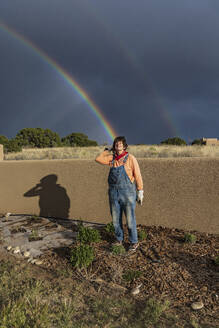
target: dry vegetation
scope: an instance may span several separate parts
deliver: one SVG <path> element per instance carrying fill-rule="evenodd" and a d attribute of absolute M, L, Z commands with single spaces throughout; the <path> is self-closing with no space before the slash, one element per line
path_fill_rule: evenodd
<path fill-rule="evenodd" d="M 219 157 L 219 147 L 215 146 L 182 146 L 160 145 L 131 145 L 128 149 L 135 157 L 140 158 L 153 158 L 188 157 Z M 5 160 L 32 160 L 65 159 L 86 159 L 91 160 L 95 159 L 96 155 L 101 152 L 104 148 L 104 146 L 99 146 L 95 147 L 68 147 L 54 148 L 32 149 L 23 149 L 22 152 L 5 154 L 4 157 Z"/>

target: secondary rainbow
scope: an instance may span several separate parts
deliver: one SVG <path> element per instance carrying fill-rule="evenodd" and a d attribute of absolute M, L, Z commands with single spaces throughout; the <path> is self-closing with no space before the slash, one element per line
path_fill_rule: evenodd
<path fill-rule="evenodd" d="M 67 82 L 88 105 L 89 108 L 93 113 L 96 117 L 107 134 L 110 138 L 111 142 L 115 138 L 117 134 L 110 123 L 104 116 L 99 107 L 98 107 L 87 93 L 71 75 L 64 69 L 53 59 L 47 55 L 44 51 L 37 46 L 31 41 L 4 23 L 0 22 L 0 29 L 1 29 L 9 34 L 13 37 L 21 42 L 26 46 L 30 48 L 39 56 L 49 64 L 54 70 L 60 74 L 63 79 Z"/>

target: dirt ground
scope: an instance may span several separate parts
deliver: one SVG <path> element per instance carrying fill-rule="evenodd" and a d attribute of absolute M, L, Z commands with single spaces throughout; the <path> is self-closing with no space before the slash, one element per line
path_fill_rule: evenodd
<path fill-rule="evenodd" d="M 33 274 L 39 278 L 51 281 L 55 284 L 66 284 L 66 296 L 68 292 L 68 284 L 75 285 L 80 281 L 84 283 L 86 295 L 121 295 L 135 298 L 139 303 L 145 299 L 155 298 L 161 301 L 169 300 L 170 304 L 170 312 L 181 322 L 187 322 L 189 317 L 195 318 L 202 327 L 219 327 L 219 267 L 214 260 L 219 253 L 219 235 L 200 233 L 195 231 L 191 232 L 197 238 L 195 243 L 184 243 L 185 231 L 161 227 L 138 225 L 138 231 L 144 230 L 147 234 L 147 238 L 140 242 L 140 247 L 134 254 L 114 255 L 111 250 L 112 234 L 105 231 L 103 226 L 99 228 L 102 238 L 101 242 L 92 245 L 95 250 L 95 260 L 87 270 L 78 270 L 73 268 L 70 262 L 71 249 L 78 245 L 76 240 L 69 246 L 61 247 L 48 250 L 40 257 L 42 264 L 38 266 L 29 263 L 25 260 L 13 255 L 9 255 L 6 250 L 1 250 L 0 259 L 10 258 L 16 264 L 30 267 Z M 192 310 L 191 303 L 202 300 L 204 307 L 200 310 Z M 125 274 L 131 271 L 139 272 L 134 279 L 124 279 Z M 134 296 L 129 292 L 135 287 L 141 284 L 140 293 Z M 128 248 L 127 230 L 125 226 L 125 248 Z M 71 229 L 77 232 L 77 224 Z"/>

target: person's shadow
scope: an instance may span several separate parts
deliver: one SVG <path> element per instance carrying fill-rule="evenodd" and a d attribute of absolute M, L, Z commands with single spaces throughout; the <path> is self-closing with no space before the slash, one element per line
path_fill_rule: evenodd
<path fill-rule="evenodd" d="M 41 217 L 54 218 L 60 218 L 67 219 L 69 216 L 70 200 L 67 194 L 66 189 L 59 184 L 57 184 L 57 175 L 51 174 L 44 177 L 40 180 L 40 183 L 35 186 L 24 194 L 24 197 L 32 197 L 39 196 L 39 200 L 40 214 Z"/>

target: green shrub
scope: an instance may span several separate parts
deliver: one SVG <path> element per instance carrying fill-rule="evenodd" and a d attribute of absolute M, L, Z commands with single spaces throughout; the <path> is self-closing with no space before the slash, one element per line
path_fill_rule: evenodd
<path fill-rule="evenodd" d="M 87 227 L 84 227 L 82 223 L 80 223 L 79 226 L 78 234 L 76 239 L 82 243 L 88 244 L 92 242 L 96 243 L 100 241 L 101 239 L 101 237 L 99 231 L 95 229 Z"/>
<path fill-rule="evenodd" d="M 184 237 L 184 241 L 187 243 L 195 243 L 197 238 L 194 234 L 186 233 L 185 233 Z"/>
<path fill-rule="evenodd" d="M 7 141 L 4 145 L 4 153 L 15 152 L 20 152 L 22 149 L 21 145 L 19 145 L 18 141 L 15 139 L 11 139 Z"/>
<path fill-rule="evenodd" d="M 186 145 L 186 142 L 182 139 L 178 137 L 172 137 L 174 138 L 169 138 L 161 142 L 161 144 L 173 145 L 177 145 L 181 146 L 182 145 Z"/>
<path fill-rule="evenodd" d="M 76 267 L 82 268 L 83 267 L 87 268 L 93 261 L 95 257 L 94 255 L 94 251 L 92 247 L 88 245 L 83 244 L 74 248 L 71 252 L 71 256 L 70 260 L 73 266 Z"/>
<path fill-rule="evenodd" d="M 105 227 L 105 231 L 109 233 L 113 234 L 115 231 L 114 227 L 113 222 L 108 223 Z"/>
<path fill-rule="evenodd" d="M 203 139 L 197 139 L 193 140 L 191 144 L 194 145 L 203 145 L 204 144 L 202 140 Z"/>
<path fill-rule="evenodd" d="M 16 138 L 17 141 L 20 146 L 29 146 L 38 148 L 53 147 L 57 147 L 61 146 L 61 140 L 59 135 L 49 129 L 35 128 L 24 128 L 17 133 Z"/>
<path fill-rule="evenodd" d="M 112 248 L 112 253 L 115 255 L 121 255 L 126 253 L 126 251 L 124 247 L 122 246 L 124 245 L 120 245 L 116 246 L 118 245 L 113 245 Z"/>
<path fill-rule="evenodd" d="M 219 256 L 216 256 L 214 260 L 214 262 L 218 267 L 219 265 Z"/>
<path fill-rule="evenodd" d="M 146 239 L 147 238 L 147 234 L 144 230 L 140 230 L 138 233 L 138 237 L 139 241 L 142 241 Z"/>
<path fill-rule="evenodd" d="M 123 274 L 122 278 L 128 282 L 132 282 L 134 280 L 138 278 L 142 275 L 142 272 L 140 271 L 129 270 L 127 271 Z"/>
<path fill-rule="evenodd" d="M 154 324 L 158 321 L 163 312 L 167 310 L 169 307 L 169 301 L 165 301 L 164 303 L 161 303 L 157 301 L 154 299 L 149 299 L 146 304 L 145 309 L 141 312 L 141 316 L 145 323 L 149 323 Z"/>
<path fill-rule="evenodd" d="M 62 138 L 61 141 L 63 146 L 80 147 L 96 146 L 99 144 L 95 141 L 91 140 L 88 139 L 88 136 L 82 133 L 72 133 L 68 135 L 67 136 Z"/>

